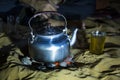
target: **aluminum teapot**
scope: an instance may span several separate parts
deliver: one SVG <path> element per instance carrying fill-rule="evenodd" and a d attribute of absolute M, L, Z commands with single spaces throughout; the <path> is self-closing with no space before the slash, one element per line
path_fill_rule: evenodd
<path fill-rule="evenodd" d="M 56 12 L 42 12 L 37 14 L 36 14 L 32 17 L 30 19 L 28 23 L 31 30 L 31 38 L 29 40 L 29 51 L 30 57 L 36 61 L 41 62 L 49 63 L 60 62 L 62 61 L 70 55 L 71 55 L 70 52 L 70 46 L 71 46 L 75 43 L 76 39 L 76 35 L 78 30 L 77 28 L 74 30 L 73 35 L 70 40 L 69 36 L 67 34 L 67 23 L 66 18 L 62 15 Z M 52 30 L 52 31 L 48 29 L 47 30 L 45 28 L 45 30 L 41 30 L 41 33 L 36 33 L 34 32 L 32 27 L 31 26 L 31 21 L 32 19 L 38 17 L 36 16 L 40 16 L 47 13 L 51 13 L 49 14 L 57 15 L 63 17 L 64 21 L 65 21 L 65 25 L 63 30 L 55 29 Z M 43 32 L 46 30 L 46 33 L 44 34 Z M 49 24 L 49 28 L 51 28 L 50 26 Z"/>

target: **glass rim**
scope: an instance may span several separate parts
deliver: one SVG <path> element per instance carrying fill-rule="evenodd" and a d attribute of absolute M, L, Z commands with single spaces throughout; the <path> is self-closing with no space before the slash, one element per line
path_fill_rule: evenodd
<path fill-rule="evenodd" d="M 106 32 L 95 30 L 97 31 L 93 31 L 92 30 L 91 35 L 96 36 L 106 36 Z"/>

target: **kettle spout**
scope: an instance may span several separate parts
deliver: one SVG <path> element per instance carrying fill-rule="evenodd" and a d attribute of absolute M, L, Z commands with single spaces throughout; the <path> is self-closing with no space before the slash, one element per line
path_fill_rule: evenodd
<path fill-rule="evenodd" d="M 76 28 L 73 33 L 72 37 L 70 41 L 70 46 L 73 46 L 76 41 L 76 36 L 78 29 Z"/>

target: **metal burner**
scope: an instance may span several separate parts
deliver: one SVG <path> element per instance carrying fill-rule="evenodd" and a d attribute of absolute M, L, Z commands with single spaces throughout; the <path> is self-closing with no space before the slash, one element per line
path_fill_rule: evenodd
<path fill-rule="evenodd" d="M 64 61 L 60 62 L 48 63 L 42 62 L 38 62 L 34 60 L 29 57 L 25 57 L 21 59 L 21 60 L 24 65 L 28 65 L 40 70 L 44 70 L 50 68 L 59 68 L 63 67 L 61 68 L 67 67 L 72 65 L 74 61 L 71 59 L 73 59 L 73 55 L 71 55 L 67 57 Z"/>

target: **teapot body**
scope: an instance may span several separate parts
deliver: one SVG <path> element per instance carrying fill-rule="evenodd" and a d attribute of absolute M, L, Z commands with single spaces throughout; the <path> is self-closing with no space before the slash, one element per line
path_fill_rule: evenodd
<path fill-rule="evenodd" d="M 72 46 L 75 42 L 76 38 L 77 28 L 74 32 L 71 41 L 68 35 L 67 34 L 67 23 L 66 18 L 62 15 L 58 13 L 54 12 L 42 12 L 37 14 L 36 14 L 32 17 L 30 19 L 28 23 L 29 25 L 29 27 L 31 31 L 31 38 L 29 40 L 29 54 L 32 59 L 39 62 L 52 63 L 57 62 L 61 62 L 65 60 L 69 55 L 70 57 L 70 46 Z M 61 19 L 63 21 L 64 19 L 64 26 L 51 26 L 51 22 L 50 24 L 47 20 L 47 23 L 43 23 L 44 25 L 45 26 L 38 27 L 37 30 L 34 30 L 31 25 L 31 21 L 36 22 L 40 24 L 43 24 L 42 23 L 42 22 L 40 23 L 38 22 L 41 21 L 46 21 L 46 18 L 51 18 L 56 20 L 57 19 Z M 56 17 L 58 16 L 63 18 L 63 19 Z M 36 21 L 32 21 L 34 20 L 36 19 Z M 35 24 L 34 26 L 36 26 Z M 38 29 L 39 28 L 41 29 Z"/>
<path fill-rule="evenodd" d="M 40 35 L 36 35 L 36 36 L 34 40 L 34 41 L 31 42 L 31 40 L 29 40 L 29 49 L 30 57 L 32 58 L 36 61 L 41 62 L 51 63 L 56 62 L 60 62 L 64 60 L 64 59 L 70 55 L 70 43 L 67 35 L 63 33 L 59 33 L 61 34 L 51 35 L 46 36 Z"/>

